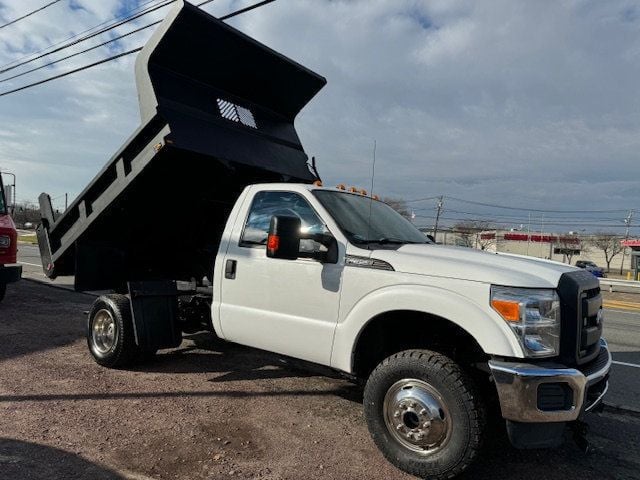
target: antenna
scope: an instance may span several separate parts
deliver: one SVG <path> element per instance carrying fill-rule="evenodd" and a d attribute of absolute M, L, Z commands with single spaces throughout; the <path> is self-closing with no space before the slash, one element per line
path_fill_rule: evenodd
<path fill-rule="evenodd" d="M 367 240 L 371 239 L 370 238 L 370 231 L 372 212 L 372 205 L 374 200 L 373 195 L 374 197 L 374 185 L 375 173 L 376 153 L 377 143 L 374 138 L 373 149 L 372 168 L 371 177 L 370 200 L 370 205 L 368 222 L 367 227 Z"/>

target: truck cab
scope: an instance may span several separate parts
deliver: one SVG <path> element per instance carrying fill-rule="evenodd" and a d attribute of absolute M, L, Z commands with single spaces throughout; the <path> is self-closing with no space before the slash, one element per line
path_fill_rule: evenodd
<path fill-rule="evenodd" d="M 362 381 L 365 386 L 365 409 L 372 434 L 381 449 L 394 459 L 406 449 L 427 458 L 452 441 L 456 422 L 465 423 L 465 416 L 454 413 L 455 396 L 435 368 L 431 375 L 434 383 L 425 382 L 424 372 L 414 378 L 408 372 L 419 368 L 421 358 L 432 355 L 453 371 L 469 376 L 467 387 L 475 383 L 496 393 L 511 442 L 521 448 L 559 446 L 566 425 L 577 421 L 600 404 L 607 389 L 611 358 L 606 342 L 601 338 L 603 317 L 599 283 L 592 275 L 569 265 L 526 257 L 436 245 L 387 205 L 355 189 L 324 188 L 312 185 L 271 184 L 247 186 L 231 213 L 215 263 L 212 314 L 213 328 L 220 338 L 329 366 Z M 467 413 L 467 422 L 480 412 L 481 406 L 475 404 Z M 464 427 L 476 429 L 472 421 Z M 411 472 L 423 475 L 424 469 Z"/>
<path fill-rule="evenodd" d="M 6 292 L 7 284 L 18 281 L 21 277 L 22 266 L 17 265 L 17 232 L 13 221 L 10 215 L 8 203 L 5 195 L 3 182 L 0 175 L 0 302 L 4 299 Z"/>

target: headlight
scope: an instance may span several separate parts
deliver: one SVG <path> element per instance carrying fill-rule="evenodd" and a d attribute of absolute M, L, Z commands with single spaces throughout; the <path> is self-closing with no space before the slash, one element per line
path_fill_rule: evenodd
<path fill-rule="evenodd" d="M 5 248 L 9 247 L 11 242 L 10 237 L 5 235 L 0 235 L 0 247 Z"/>
<path fill-rule="evenodd" d="M 491 286 L 491 305 L 509 325 L 519 340 L 527 357 L 547 357 L 559 354 L 560 336 L 560 300 L 555 290 L 518 288 Z"/>

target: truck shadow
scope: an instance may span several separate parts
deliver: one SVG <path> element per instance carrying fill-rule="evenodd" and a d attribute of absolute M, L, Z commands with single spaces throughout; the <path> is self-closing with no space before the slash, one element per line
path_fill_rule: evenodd
<path fill-rule="evenodd" d="M 160 353 L 145 363 L 133 369 L 136 371 L 173 374 L 178 373 L 203 373 L 220 374 L 208 380 L 215 383 L 222 382 L 252 380 L 264 380 L 294 377 L 299 378 L 318 376 L 333 378 L 344 378 L 338 372 L 326 367 L 296 359 L 261 350 L 226 342 L 217 338 L 210 333 L 204 332 L 186 335 L 182 345 L 176 349 Z"/>
<path fill-rule="evenodd" d="M 18 480 L 47 480 L 56 479 L 117 480 L 126 480 L 120 474 L 86 460 L 73 453 L 39 444 L 4 438 L 0 438 L 0 477 L 5 479 Z"/>

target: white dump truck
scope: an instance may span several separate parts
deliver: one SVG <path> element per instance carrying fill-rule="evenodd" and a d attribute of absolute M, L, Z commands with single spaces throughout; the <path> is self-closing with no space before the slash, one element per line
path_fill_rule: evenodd
<path fill-rule="evenodd" d="M 183 333 L 207 329 L 222 339 L 333 368 L 364 387 L 364 413 L 372 438 L 388 460 L 400 469 L 426 479 L 451 478 L 464 470 L 478 456 L 490 422 L 505 422 L 510 441 L 519 448 L 557 447 L 567 426 L 580 426 L 585 415 L 599 406 L 607 389 L 611 358 L 603 334 L 602 300 L 598 280 L 587 271 L 550 261 L 436 245 L 390 207 L 362 190 L 321 187 L 315 165 L 310 165 L 292 123 L 297 114 L 324 85 L 325 79 L 190 5 L 180 1 L 138 56 L 136 68 L 143 124 L 64 213 L 55 219 L 47 194 L 41 195 L 42 224 L 37 228 L 44 269 L 49 278 L 74 274 L 76 290 L 112 290 L 95 301 L 85 325 L 89 350 L 99 365 L 122 368 L 153 356 L 160 349 L 179 346 Z M 487 413 L 498 404 L 501 417 Z"/>

